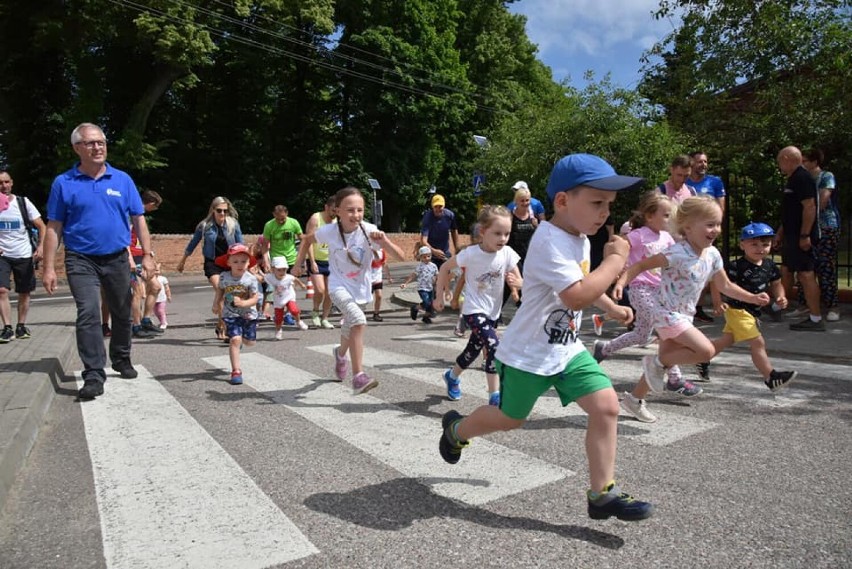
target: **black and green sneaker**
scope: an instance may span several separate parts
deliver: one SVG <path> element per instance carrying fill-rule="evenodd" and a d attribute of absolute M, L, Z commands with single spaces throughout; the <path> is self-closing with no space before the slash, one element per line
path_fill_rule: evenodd
<path fill-rule="evenodd" d="M 439 450 L 442 457 L 445 461 L 451 464 L 456 464 L 460 459 L 462 449 L 470 444 L 469 441 L 461 441 L 454 435 L 452 431 L 456 423 L 462 420 L 463 416 L 455 410 L 451 410 L 443 415 L 442 422 L 442 433 L 439 445 Z"/>
<path fill-rule="evenodd" d="M 593 499 L 591 492 L 587 495 L 588 503 L 588 514 L 590 518 L 598 520 L 607 519 L 613 516 L 622 521 L 639 521 L 651 517 L 653 513 L 653 507 L 650 503 L 640 501 L 625 493 L 617 486 L 612 483 L 599 495 Z"/>
<path fill-rule="evenodd" d="M 15 331 L 15 335 L 16 339 L 27 339 L 31 338 L 31 334 L 29 329 L 23 324 L 19 323 L 16 327 Z"/>
<path fill-rule="evenodd" d="M 0 344 L 7 343 L 14 339 L 14 333 L 11 326 L 7 324 L 0 332 Z"/>

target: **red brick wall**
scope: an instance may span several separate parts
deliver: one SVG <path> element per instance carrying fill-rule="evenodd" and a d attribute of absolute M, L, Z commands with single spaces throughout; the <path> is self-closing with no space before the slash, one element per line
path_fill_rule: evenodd
<path fill-rule="evenodd" d="M 177 272 L 176 268 L 192 235 L 170 234 L 153 234 L 152 239 L 152 245 L 164 274 L 173 274 Z M 415 250 L 420 238 L 420 234 L 410 233 L 400 233 L 396 234 L 389 234 L 389 238 L 405 252 L 407 261 L 415 261 Z M 185 274 L 201 273 L 203 260 L 201 252 L 201 244 L 188 259 L 185 265 Z M 64 248 L 60 247 L 57 256 L 56 268 L 59 276 L 64 278 Z M 245 243 L 252 243 L 256 241 L 259 235 L 245 235 Z M 459 243 L 463 246 L 469 244 L 469 236 L 461 234 Z M 396 262 L 393 258 L 389 258 L 389 263 Z"/>

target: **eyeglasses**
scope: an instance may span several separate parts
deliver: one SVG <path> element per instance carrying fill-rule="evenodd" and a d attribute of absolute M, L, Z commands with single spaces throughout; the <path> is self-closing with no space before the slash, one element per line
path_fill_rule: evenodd
<path fill-rule="evenodd" d="M 229 210 L 227 208 L 225 209 L 220 209 L 218 208 L 214 210 L 216 211 L 214 212 L 219 213 L 227 214 Z"/>
<path fill-rule="evenodd" d="M 90 141 L 78 141 L 77 144 L 81 144 L 88 149 L 99 148 L 106 148 L 106 140 L 92 140 Z"/>

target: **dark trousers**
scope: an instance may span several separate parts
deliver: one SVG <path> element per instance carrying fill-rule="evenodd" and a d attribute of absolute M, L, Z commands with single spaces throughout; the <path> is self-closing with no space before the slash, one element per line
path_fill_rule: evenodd
<path fill-rule="evenodd" d="M 77 307 L 76 338 L 78 353 L 84 367 L 82 374 L 84 380 L 92 379 L 103 382 L 107 379 L 105 373 L 106 355 L 100 317 L 101 287 L 109 307 L 112 321 L 112 334 L 109 345 L 109 356 L 112 364 L 130 360 L 131 346 L 131 310 L 132 294 L 130 286 L 130 267 L 126 249 L 113 254 L 98 256 L 81 254 L 66 250 L 65 267 L 69 286 Z"/>

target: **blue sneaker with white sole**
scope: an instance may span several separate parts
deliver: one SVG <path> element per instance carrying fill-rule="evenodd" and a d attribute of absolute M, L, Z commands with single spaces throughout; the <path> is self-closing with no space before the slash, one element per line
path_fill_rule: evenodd
<path fill-rule="evenodd" d="M 444 382 L 446 383 L 448 400 L 456 401 L 460 399 L 462 395 L 460 387 L 460 378 L 453 379 L 451 376 L 451 370 L 446 370 L 443 375 Z"/>

